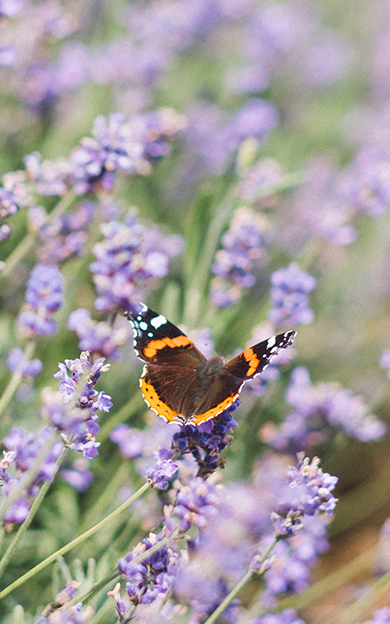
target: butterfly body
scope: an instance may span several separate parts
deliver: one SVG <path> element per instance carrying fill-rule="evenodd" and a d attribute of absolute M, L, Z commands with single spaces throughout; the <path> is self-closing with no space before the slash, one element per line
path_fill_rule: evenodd
<path fill-rule="evenodd" d="M 162 315 L 155 312 L 143 304 L 139 312 L 129 311 L 125 313 L 133 328 L 135 350 L 140 359 L 146 362 L 139 382 L 147 405 L 168 422 L 197 425 L 215 417 L 229 407 L 237 399 L 244 383 L 261 372 L 278 352 L 292 344 L 295 335 L 294 331 L 280 334 L 247 349 L 241 354 L 230 360 L 217 356 L 207 360 L 186 335 Z"/>

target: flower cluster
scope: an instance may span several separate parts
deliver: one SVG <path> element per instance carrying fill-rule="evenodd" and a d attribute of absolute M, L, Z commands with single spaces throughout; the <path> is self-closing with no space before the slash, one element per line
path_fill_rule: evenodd
<path fill-rule="evenodd" d="M 124 222 L 112 221 L 102 226 L 104 240 L 95 244 L 93 249 L 96 259 L 90 267 L 98 294 L 95 305 L 98 310 L 110 310 L 120 308 L 127 311 L 136 302 L 143 299 L 142 294 L 153 279 L 162 278 L 167 274 L 169 258 L 182 251 L 182 241 L 180 237 L 172 236 L 164 237 L 157 227 L 143 225 L 135 215 L 129 215 Z"/>
<path fill-rule="evenodd" d="M 373 217 L 383 214 L 384 211 L 388 209 L 390 202 L 390 153 L 372 146 L 365 146 L 358 154 L 355 160 L 343 174 L 341 183 L 342 187 L 342 193 L 349 205 L 358 213 L 365 213 Z"/>
<path fill-rule="evenodd" d="M 32 200 L 26 189 L 24 182 L 23 172 L 7 173 L 2 179 L 3 186 L 0 189 L 0 242 L 1 242 L 7 239 L 11 233 L 12 227 L 7 221 L 8 217 L 12 216 L 21 208 L 30 205 Z"/>
<path fill-rule="evenodd" d="M 64 364 L 59 364 L 60 370 L 53 376 L 61 380 L 59 386 L 59 393 L 55 392 L 48 388 L 43 391 L 43 399 L 42 416 L 48 420 L 63 436 L 67 445 L 74 450 L 82 452 L 84 456 L 90 459 L 98 454 L 98 448 L 100 443 L 95 440 L 99 430 L 97 410 L 108 412 L 112 404 L 110 396 L 101 391 L 99 392 L 94 388 L 102 373 L 107 370 L 107 365 L 104 365 L 104 357 L 92 362 L 88 352 L 82 352 L 79 359 L 71 360 L 66 360 Z M 71 374 L 69 377 L 68 370 Z"/>
<path fill-rule="evenodd" d="M 56 324 L 51 315 L 56 312 L 62 305 L 62 295 L 63 277 L 57 266 L 51 265 L 37 264 L 31 272 L 27 283 L 26 300 L 25 306 L 18 319 L 18 326 L 22 335 L 32 338 L 53 334 L 56 330 Z"/>
<path fill-rule="evenodd" d="M 363 623 L 364 624 L 390 624 L 390 608 L 387 606 L 375 611 L 374 614 L 373 619 L 368 620 Z"/>
<path fill-rule="evenodd" d="M 124 343 L 128 336 L 128 331 L 124 328 L 114 328 L 104 321 L 97 322 L 92 319 L 88 310 L 83 307 L 73 311 L 69 316 L 67 325 L 68 329 L 75 331 L 79 338 L 79 349 L 114 359 L 119 359 L 119 352 L 118 347 Z"/>
<path fill-rule="evenodd" d="M 266 257 L 265 245 L 268 223 L 265 217 L 248 207 L 241 207 L 235 211 L 229 230 L 223 236 L 222 240 L 223 248 L 217 252 L 215 261 L 212 267 L 213 273 L 217 276 L 211 282 L 211 294 L 213 302 L 219 307 L 225 307 L 237 302 L 242 297 L 242 289 L 253 286 L 255 280 L 254 271 Z"/>
<path fill-rule="evenodd" d="M 60 456 L 63 449 L 63 442 L 52 440 L 52 431 L 48 428 L 43 429 L 38 436 L 33 432 L 27 432 L 18 427 L 13 427 L 2 441 L 8 452 L 4 454 L 2 465 L 2 477 L 4 484 L 2 489 L 5 497 L 14 496 L 18 490 L 22 477 L 29 469 L 33 469 L 37 456 L 41 455 L 45 448 L 49 446 L 47 452 L 26 491 L 23 490 L 3 516 L 4 522 L 17 523 L 23 522 L 28 517 L 31 498 L 37 496 L 40 486 L 45 481 L 52 481 L 58 469 L 57 460 Z M 3 472 L 11 461 L 15 463 L 16 475 L 12 477 L 9 472 Z"/>
<path fill-rule="evenodd" d="M 236 402 L 215 418 L 200 424 L 199 426 L 187 425 L 181 426 L 179 430 L 172 436 L 172 448 L 180 455 L 187 453 L 191 453 L 198 465 L 198 475 L 205 479 L 215 470 L 224 466 L 225 461 L 221 454 L 224 449 L 231 444 L 233 439 L 231 435 L 232 429 L 237 426 L 237 422 L 233 419 L 232 414 L 239 405 L 239 401 Z"/>
<path fill-rule="evenodd" d="M 337 383 L 323 383 L 312 385 L 308 370 L 303 367 L 298 367 L 293 371 L 290 384 L 286 393 L 286 399 L 293 409 L 288 413 L 283 422 L 278 428 L 271 425 L 265 425 L 261 432 L 263 440 L 272 445 L 276 450 L 283 451 L 296 452 L 303 448 L 308 449 L 326 442 L 331 432 L 329 427 L 341 427 L 347 435 L 364 442 L 381 438 L 385 432 L 385 424 L 374 415 L 370 413 L 362 398 L 353 394 L 350 390 L 341 388 Z"/>
<path fill-rule="evenodd" d="M 316 284 L 315 278 L 300 269 L 298 263 L 292 263 L 289 267 L 275 271 L 271 277 L 272 288 L 271 291 L 271 301 L 272 307 L 269 313 L 269 317 L 272 322 L 276 324 L 288 324 L 293 326 L 299 323 L 307 324 L 312 322 L 314 315 L 313 311 L 309 308 L 308 295 L 314 288 Z"/>
<path fill-rule="evenodd" d="M 70 603 L 80 584 L 73 581 L 68 581 L 66 587 L 57 594 L 52 604 L 45 610 L 46 614 L 39 617 L 34 622 L 34 624 L 84 624 L 92 619 L 94 612 L 93 608 L 89 605 L 83 606 L 81 602 L 74 604 Z"/>
<path fill-rule="evenodd" d="M 43 365 L 39 359 L 35 358 L 31 360 L 27 359 L 25 354 L 22 349 L 15 347 L 10 352 L 7 360 L 7 364 L 9 369 L 12 373 L 19 373 L 23 377 L 34 377 L 40 373 L 42 369 Z"/>
<path fill-rule="evenodd" d="M 71 176 L 76 192 L 82 194 L 95 191 L 99 188 L 106 190 L 112 190 L 114 184 L 117 170 L 121 170 L 130 175 L 139 174 L 144 175 L 150 172 L 150 160 L 166 155 L 169 150 L 168 139 L 185 126 L 184 118 L 178 115 L 172 109 L 162 109 L 157 112 L 134 116 L 127 120 L 121 113 L 112 114 L 107 118 L 100 116 L 95 119 L 93 127 L 93 138 L 83 138 L 79 147 L 75 149 L 71 155 Z"/>
<path fill-rule="evenodd" d="M 210 516 L 216 515 L 217 511 L 216 508 L 220 500 L 215 485 L 209 481 L 205 481 L 200 477 L 195 477 L 188 485 L 181 488 L 178 493 L 174 509 L 174 513 L 179 519 L 179 530 L 183 533 L 187 532 L 192 525 L 196 525 L 200 530 L 206 526 Z"/>
<path fill-rule="evenodd" d="M 30 209 L 29 216 L 30 224 L 39 231 L 39 236 L 43 243 L 43 245 L 39 252 L 40 261 L 44 263 L 62 264 L 74 257 L 78 257 L 84 255 L 88 228 L 92 222 L 94 214 L 94 205 L 90 202 L 84 202 L 76 206 L 73 212 L 59 217 L 54 222 L 48 223 L 46 212 L 42 207 L 35 207 Z"/>
<path fill-rule="evenodd" d="M 283 493 L 279 501 L 277 512 L 279 516 L 285 517 L 298 514 L 301 516 L 312 516 L 318 511 L 323 511 L 328 515 L 332 514 L 337 501 L 334 497 L 332 493 L 338 480 L 338 478 L 323 472 L 319 466 L 320 460 L 316 457 L 311 460 L 302 453 L 298 453 L 298 462 L 296 466 L 288 468 L 288 486 Z"/>
<path fill-rule="evenodd" d="M 178 555 L 172 551 L 170 547 L 164 545 L 148 557 L 143 559 L 139 564 L 137 561 L 137 557 L 144 554 L 162 539 L 162 535 L 150 533 L 148 538 L 145 539 L 123 558 L 118 563 L 119 572 L 125 577 L 126 583 L 126 591 L 132 603 L 136 605 L 153 602 L 164 597 L 170 588 L 175 574 Z"/>
<path fill-rule="evenodd" d="M 165 449 L 161 449 L 154 453 L 155 465 L 147 470 L 146 476 L 151 482 L 153 486 L 159 489 L 164 490 L 168 489 L 170 481 L 172 480 L 177 472 L 178 468 L 177 464 L 172 461 L 172 452 Z"/>
<path fill-rule="evenodd" d="M 300 618 L 294 609 L 286 609 L 277 613 L 268 613 L 256 618 L 249 621 L 249 624 L 305 624 L 304 620 Z"/>

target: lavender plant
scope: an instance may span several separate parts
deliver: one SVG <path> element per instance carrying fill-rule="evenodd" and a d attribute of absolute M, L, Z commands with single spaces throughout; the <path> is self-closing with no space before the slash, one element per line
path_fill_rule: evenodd
<path fill-rule="evenodd" d="M 0 413 L 2 417 L 0 594 L 5 623 L 164 622 L 199 624 L 349 624 L 390 622 L 387 600 L 390 578 L 388 550 L 388 453 L 385 430 L 389 404 L 388 250 L 390 136 L 388 132 L 388 1 L 380 0 L 374 5 L 257 0 L 156 0 L 111 3 L 5 0 L 0 3 L 2 93 L 0 97 L 0 190 L 1 378 Z M 125 311 L 138 309 L 141 301 L 170 318 L 209 360 L 216 352 L 230 357 L 277 333 L 297 329 L 296 344 L 278 354 L 223 412 L 198 425 L 167 424 L 144 405 L 138 383 L 143 369 L 134 351 Z M 160 367 L 162 385 L 174 382 L 176 373 Z"/>

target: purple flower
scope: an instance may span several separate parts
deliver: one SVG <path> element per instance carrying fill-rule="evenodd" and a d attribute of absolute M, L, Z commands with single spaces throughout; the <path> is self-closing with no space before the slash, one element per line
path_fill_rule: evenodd
<path fill-rule="evenodd" d="M 132 428 L 126 424 L 121 424 L 112 431 L 110 435 L 111 440 L 119 445 L 119 449 L 122 455 L 127 459 L 131 459 L 142 455 L 145 443 L 145 433 L 140 430 Z"/>
<path fill-rule="evenodd" d="M 377 440 L 383 436 L 386 429 L 385 424 L 374 415 L 369 413 L 368 407 L 364 403 L 361 397 L 355 395 L 348 389 L 342 389 L 338 383 L 324 383 L 312 385 L 308 370 L 303 367 L 298 367 L 293 371 L 290 384 L 286 393 L 286 400 L 293 408 L 287 415 L 282 423 L 278 428 L 272 425 L 265 425 L 262 430 L 262 438 L 276 449 L 291 452 L 295 452 L 302 448 L 308 449 L 314 446 L 322 444 L 328 440 L 330 433 L 329 427 L 341 427 L 348 435 L 361 441 Z"/>
<path fill-rule="evenodd" d="M 32 338 L 36 338 L 40 336 L 53 334 L 56 330 L 56 325 L 51 315 L 57 311 L 62 305 L 62 295 L 63 277 L 59 269 L 54 265 L 49 265 L 37 264 L 31 272 L 27 283 L 26 300 L 26 304 L 18 319 L 19 328 L 23 335 Z"/>
<path fill-rule="evenodd" d="M 365 621 L 363 624 L 390 624 L 390 607 L 384 607 L 380 609 L 375 611 L 374 614 L 373 618 L 374 619 Z"/>
<path fill-rule="evenodd" d="M 220 501 L 215 485 L 208 481 L 204 481 L 201 477 L 194 477 L 187 486 L 182 486 L 178 493 L 174 510 L 175 515 L 179 517 L 179 530 L 186 533 L 193 524 L 202 530 L 207 524 L 209 518 L 217 513 L 216 508 Z"/>
<path fill-rule="evenodd" d="M 39 359 L 27 360 L 24 353 L 22 349 L 18 348 L 13 348 L 10 352 L 7 361 L 8 369 L 13 373 L 17 372 L 21 374 L 22 377 L 34 377 L 40 373 L 42 369 L 42 363 Z"/>
<path fill-rule="evenodd" d="M 279 540 L 273 550 L 274 561 L 268 565 L 264 575 L 265 589 L 261 597 L 263 604 L 273 608 L 276 604 L 276 599 L 278 595 L 286 593 L 297 593 L 302 591 L 309 585 L 311 568 L 317 563 L 319 555 L 326 551 L 329 545 L 326 537 L 327 515 L 316 515 L 314 516 L 304 516 L 303 521 L 303 529 L 288 539 Z M 266 548 L 271 541 L 271 537 L 261 539 L 259 552 Z"/>
<path fill-rule="evenodd" d="M 136 302 L 142 299 L 141 295 L 153 280 L 161 278 L 167 274 L 169 257 L 174 256 L 182 250 L 182 242 L 180 238 L 173 236 L 164 238 L 158 229 L 153 226 L 144 226 L 135 215 L 129 215 L 123 223 L 114 220 L 102 226 L 102 230 L 105 237 L 103 241 L 96 243 L 92 249 L 97 259 L 90 266 L 96 288 L 99 295 L 94 306 L 99 310 L 110 310 L 120 308 L 127 310 Z"/>
<path fill-rule="evenodd" d="M 299 323 L 307 324 L 312 322 L 314 315 L 313 311 L 309 308 L 308 295 L 315 286 L 316 282 L 315 278 L 300 269 L 297 263 L 292 263 L 288 268 L 276 270 L 271 277 L 272 288 L 271 295 L 272 308 L 269 313 L 270 320 L 276 324 L 286 324 L 295 325 Z"/>
<path fill-rule="evenodd" d="M 172 449 L 176 451 L 176 457 L 190 452 L 195 459 L 198 465 L 198 475 L 205 479 L 215 470 L 224 466 L 225 460 L 221 455 L 221 452 L 232 443 L 232 439 L 231 432 L 237 425 L 231 414 L 239 406 L 239 400 L 215 418 L 200 424 L 199 426 L 189 425 L 182 425 L 172 438 Z"/>
<path fill-rule="evenodd" d="M 21 10 L 24 4 L 24 0 L 0 0 L 0 17 L 13 17 L 17 15 Z"/>
<path fill-rule="evenodd" d="M 286 609 L 276 613 L 265 614 L 252 620 L 250 620 L 249 624 L 306 624 L 300 617 L 299 619 L 297 612 L 293 609 Z"/>
<path fill-rule="evenodd" d="M 161 540 L 162 534 L 157 535 L 150 533 L 148 538 L 145 539 L 123 558 L 119 560 L 118 565 L 119 572 L 126 578 L 126 591 L 131 601 L 135 604 L 147 604 L 165 596 L 170 589 L 175 574 L 178 555 L 171 550 L 167 545 L 163 546 L 141 563 L 136 563 L 136 557 L 144 553 Z"/>
<path fill-rule="evenodd" d="M 63 196 L 68 189 L 69 185 L 68 179 L 71 171 L 71 166 L 68 160 L 61 158 L 54 160 L 47 160 L 43 161 L 40 153 L 36 151 L 23 157 L 27 176 L 34 184 L 37 194 L 45 196 Z"/>
<path fill-rule="evenodd" d="M 265 246 L 268 223 L 264 216 L 247 207 L 241 207 L 235 211 L 229 230 L 223 236 L 222 240 L 223 248 L 217 252 L 215 261 L 212 267 L 212 271 L 217 277 L 211 281 L 211 296 L 214 303 L 219 307 L 225 307 L 237 302 L 242 295 L 242 289 L 250 287 L 255 283 L 254 271 L 266 258 Z"/>
<path fill-rule="evenodd" d="M 388 518 L 384 523 L 381 528 L 379 541 L 377 545 L 376 552 L 373 565 L 373 571 L 376 576 L 384 575 L 389 571 L 390 567 L 390 519 Z"/>
<path fill-rule="evenodd" d="M 78 194 L 93 192 L 100 188 L 107 191 L 113 188 L 117 171 L 121 170 L 130 175 L 140 174 L 144 175 L 150 173 L 150 160 L 165 155 L 169 150 L 168 139 L 184 126 L 184 119 L 169 109 L 162 109 L 153 113 L 135 116 L 127 120 L 121 113 L 111 114 L 107 119 L 101 115 L 94 120 L 93 131 L 94 138 L 86 138 L 82 139 L 80 146 L 73 151 L 70 158 L 75 189 Z"/>
<path fill-rule="evenodd" d="M 3 441 L 4 446 L 8 449 L 8 453 L 4 453 L 2 476 L 4 481 L 3 490 L 6 497 L 12 494 L 23 474 L 31 468 L 35 460 L 51 435 L 50 429 L 46 428 L 37 436 L 32 432 L 26 432 L 21 428 L 13 427 Z M 29 498 L 37 496 L 40 485 L 45 481 L 52 481 L 58 469 L 57 460 L 63 449 L 63 442 L 55 441 L 41 464 L 37 474 L 24 495 L 17 499 L 4 515 L 4 521 L 9 522 L 23 522 L 28 516 L 30 504 Z M 4 472 L 4 468 L 12 459 L 15 463 L 16 475 L 11 477 L 8 473 Z"/>
<path fill-rule="evenodd" d="M 92 222 L 94 213 L 94 207 L 90 202 L 85 202 L 77 206 L 73 212 L 67 215 L 63 215 L 53 222 L 48 224 L 42 215 L 37 214 L 41 207 L 36 207 L 30 210 L 30 221 L 37 225 L 41 219 L 40 227 L 35 228 L 39 230 L 39 236 L 43 243 L 43 247 L 40 249 L 39 254 L 41 261 L 45 263 L 63 263 L 74 257 L 78 257 L 85 254 L 85 246 L 87 238 L 87 230 Z"/>
<path fill-rule="evenodd" d="M 201 624 L 212 614 L 229 592 L 229 589 L 226 582 L 223 578 L 216 578 L 208 567 L 210 563 L 207 559 L 207 553 L 203 561 L 196 561 L 190 562 L 186 566 L 181 562 L 174 580 L 174 593 L 179 599 L 181 604 L 189 603 L 191 610 L 191 615 L 188 621 L 191 624 Z M 239 620 L 237 610 L 238 600 L 234 600 L 223 613 L 223 620 L 227 622 L 236 622 Z"/>
<path fill-rule="evenodd" d="M 2 179 L 3 185 L 0 189 L 0 240 L 5 240 L 10 233 L 12 228 L 5 220 L 16 213 L 21 207 L 25 207 L 30 205 L 32 200 L 27 191 L 25 177 L 23 171 L 17 171 L 17 172 L 5 174 Z"/>
<path fill-rule="evenodd" d="M 56 606 L 50 611 L 48 616 L 43 615 L 34 621 L 34 624 L 85 624 L 93 618 L 94 612 L 93 608 L 89 605 L 83 606 L 81 602 L 73 605 L 71 601 L 79 586 L 79 583 L 69 580 L 65 588 L 60 591 L 56 596 L 52 604 Z"/>
<path fill-rule="evenodd" d="M 288 486 L 283 493 L 279 501 L 277 512 L 284 515 L 288 513 L 313 516 L 316 512 L 323 511 L 328 515 L 332 514 L 337 502 L 332 493 L 337 483 L 338 478 L 323 472 L 319 466 L 320 460 L 316 457 L 311 460 L 302 453 L 298 453 L 298 462 L 296 466 L 288 468 Z"/>
<path fill-rule="evenodd" d="M 22 429 L 18 427 L 12 427 L 8 434 L 3 440 L 5 447 L 9 450 L 15 452 L 15 465 L 18 472 L 23 473 L 27 471 L 33 463 L 35 458 L 39 453 L 51 434 L 51 430 L 48 428 L 43 429 L 38 437 L 32 432 L 27 433 Z M 63 448 L 63 443 L 57 440 L 53 445 L 46 458 L 42 463 L 34 484 L 45 481 L 51 481 L 56 473 L 58 468 L 56 462 Z M 36 490 L 33 484 L 28 490 L 28 494 L 35 495 Z"/>
<path fill-rule="evenodd" d="M 225 128 L 225 141 L 228 147 L 232 151 L 237 149 L 242 141 L 248 138 L 255 138 L 261 141 L 278 125 L 278 114 L 277 110 L 273 105 L 266 101 L 258 98 L 252 98 L 239 110 L 234 115 Z"/>
<path fill-rule="evenodd" d="M 76 331 L 79 338 L 79 348 L 85 351 L 87 351 L 115 359 L 119 358 L 119 353 L 118 346 L 124 344 L 128 337 L 128 333 L 126 328 L 114 328 L 104 321 L 98 322 L 94 321 L 90 316 L 90 312 L 83 307 L 72 312 L 69 316 L 67 326 L 70 329 Z"/>
<path fill-rule="evenodd" d="M 71 468 L 61 469 L 59 474 L 60 478 L 72 485 L 76 490 L 81 492 L 86 490 L 92 482 L 94 477 L 92 472 L 87 468 L 88 464 L 87 458 L 79 458 L 74 461 Z"/>
<path fill-rule="evenodd" d="M 101 443 L 95 441 L 100 428 L 97 423 L 98 411 L 108 411 L 112 406 L 111 397 L 102 391 L 99 392 L 94 388 L 102 373 L 109 369 L 104 364 L 104 357 L 92 362 L 88 352 L 83 352 L 80 357 L 75 360 L 65 360 L 65 364 L 59 363 L 60 370 L 53 376 L 60 379 L 59 393 L 46 388 L 43 393 L 43 400 L 42 415 L 53 424 L 56 429 L 62 434 L 70 448 L 77 451 L 83 452 L 84 456 L 90 459 L 98 454 L 98 448 Z M 68 370 L 72 374 L 69 377 Z"/>
<path fill-rule="evenodd" d="M 390 371 L 390 349 L 386 349 L 382 354 L 380 360 L 380 366 L 385 369 L 389 371 Z"/>
<path fill-rule="evenodd" d="M 356 211 L 365 213 L 374 217 L 380 215 L 388 208 L 390 201 L 390 154 L 380 150 L 372 146 L 362 148 L 358 154 L 353 164 L 348 168 L 342 181 L 343 187 L 343 195 Z"/>
<path fill-rule="evenodd" d="M 168 489 L 170 482 L 178 471 L 178 465 L 172 461 L 172 452 L 165 449 L 161 449 L 154 453 L 155 465 L 147 470 L 146 476 L 152 483 L 153 487 L 164 490 Z"/>

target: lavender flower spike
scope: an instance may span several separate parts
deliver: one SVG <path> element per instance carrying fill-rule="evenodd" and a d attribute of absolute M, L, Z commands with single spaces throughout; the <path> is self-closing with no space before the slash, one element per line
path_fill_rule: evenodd
<path fill-rule="evenodd" d="M 150 479 L 154 487 L 164 490 L 168 489 L 170 480 L 174 477 L 178 469 L 177 464 L 172 461 L 172 452 L 165 449 L 161 449 L 154 453 L 155 461 L 155 466 L 149 469 L 146 474 L 146 477 Z"/>
<path fill-rule="evenodd" d="M 118 562 L 118 569 L 126 577 L 126 589 L 131 601 L 136 605 L 140 603 L 147 604 L 165 596 L 170 588 L 175 574 L 178 555 L 171 550 L 168 546 L 163 546 L 157 551 L 141 563 L 136 563 L 136 557 L 147 551 L 161 540 L 163 534 L 157 534 L 150 533 L 148 538 L 139 543 L 134 549 Z"/>
<path fill-rule="evenodd" d="M 27 285 L 26 298 L 26 304 L 18 320 L 19 329 L 24 336 L 31 338 L 53 334 L 56 330 L 56 324 L 50 316 L 62 306 L 62 293 L 63 277 L 57 266 L 53 265 L 49 265 L 37 264 L 31 272 Z"/>
<path fill-rule="evenodd" d="M 84 456 L 90 459 L 98 454 L 99 442 L 95 441 L 100 428 L 97 423 L 98 411 L 108 411 L 112 406 L 111 397 L 102 391 L 99 392 L 94 388 L 103 371 L 108 370 L 103 357 L 92 362 L 88 352 L 82 352 L 79 359 L 73 360 L 66 360 L 65 364 L 59 363 L 60 370 L 53 376 L 60 379 L 59 392 L 54 392 L 50 388 L 46 388 L 43 393 L 44 404 L 42 410 L 42 415 L 51 422 L 62 435 L 69 447 L 77 451 L 83 452 Z"/>
<path fill-rule="evenodd" d="M 307 324 L 311 323 L 314 317 L 314 312 L 309 308 L 308 295 L 316 285 L 316 279 L 301 269 L 297 263 L 292 263 L 289 267 L 275 271 L 271 277 L 272 288 L 271 295 L 272 308 L 269 313 L 269 319 L 276 324 L 284 324 L 295 325 L 299 323 Z"/>

